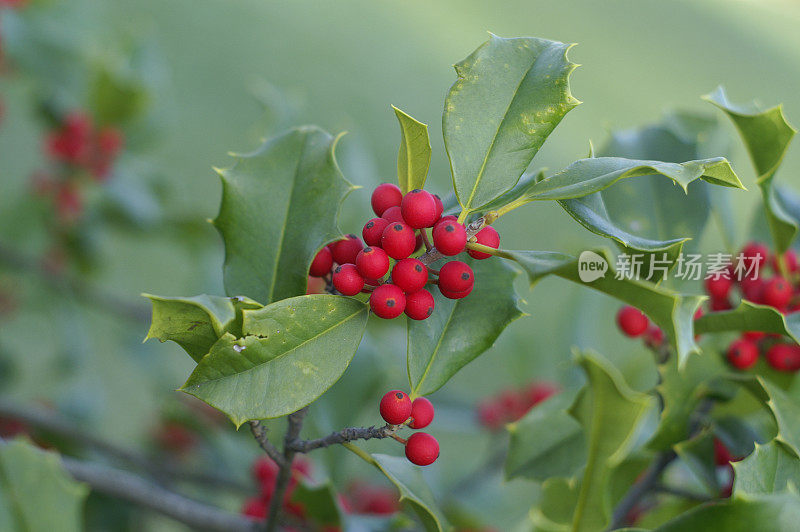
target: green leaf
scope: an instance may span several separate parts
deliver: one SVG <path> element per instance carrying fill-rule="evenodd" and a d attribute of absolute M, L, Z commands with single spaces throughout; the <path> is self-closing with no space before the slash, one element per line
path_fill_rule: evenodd
<path fill-rule="evenodd" d="M 574 402 L 575 394 L 564 391 L 531 409 L 521 420 L 507 426 L 510 436 L 509 449 L 505 464 L 506 479 L 521 477 L 540 482 L 552 477 L 571 477 L 578 471 L 585 461 L 585 440 L 581 426 L 566 410 Z"/>
<path fill-rule="evenodd" d="M 734 495 L 766 494 L 780 492 L 798 488 L 800 483 L 800 460 L 779 441 L 772 441 L 764 445 L 756 443 L 754 452 L 741 461 L 733 463 L 735 473 L 734 482 Z"/>
<path fill-rule="evenodd" d="M 567 113 L 579 103 L 570 93 L 569 75 L 577 66 L 566 58 L 570 45 L 538 38 L 521 38 L 505 39 L 490 34 L 490 39 L 455 67 L 458 78 L 446 97 L 443 118 L 444 141 L 449 158 L 457 197 L 466 214 L 489 202 L 513 186 L 528 166 L 549 135 Z"/>
<path fill-rule="evenodd" d="M 717 185 L 736 188 L 744 188 L 727 160 L 720 157 L 677 163 L 670 163 L 659 161 L 635 160 L 616 157 L 597 157 L 577 160 L 560 172 L 534 183 L 512 204 L 500 210 L 501 214 L 531 201 L 540 200 L 561 200 L 578 198 L 604 190 L 622 179 L 657 174 L 670 178 L 685 191 L 690 183 L 698 179 Z"/>
<path fill-rule="evenodd" d="M 317 251 L 326 243 L 340 236 L 336 228 L 338 210 L 343 199 L 355 187 L 343 177 L 336 162 L 334 151 L 337 140 L 319 128 L 308 126 L 294 129 L 267 141 L 253 154 L 235 155 L 236 164 L 228 169 L 218 171 L 222 179 L 223 189 L 220 211 L 214 222 L 225 243 L 224 283 L 227 295 L 245 295 L 265 304 L 306 293 L 308 268 Z"/>
<path fill-rule="evenodd" d="M 630 389 L 616 369 L 597 355 L 586 353 L 579 357 L 578 362 L 586 374 L 589 383 L 571 409 L 571 414 L 581 423 L 586 437 L 587 461 L 581 482 L 579 494 L 572 521 L 572 531 L 603 529 L 609 523 L 612 511 L 608 487 L 613 470 L 627 457 L 633 445 L 638 428 L 653 404 L 652 397 Z"/>
<path fill-rule="evenodd" d="M 123 124 L 132 120 L 143 113 L 149 102 L 149 95 L 142 83 L 131 75 L 116 71 L 104 67 L 97 69 L 91 82 L 90 91 L 91 108 L 99 124 Z"/>
<path fill-rule="evenodd" d="M 792 493 L 783 493 L 770 495 L 757 495 L 735 498 L 717 503 L 700 506 L 654 529 L 658 532 L 705 532 L 709 530 L 729 530 L 733 531 L 766 530 L 773 532 L 789 532 L 797 530 L 797 525 L 800 520 L 800 497 Z"/>
<path fill-rule="evenodd" d="M 531 510 L 530 516 L 536 532 L 568 532 L 572 530 L 570 523 L 573 513 L 578 501 L 578 495 L 579 485 L 575 480 L 557 477 L 552 477 L 542 482 L 542 494 L 538 505 Z"/>
<path fill-rule="evenodd" d="M 316 524 L 331 527 L 339 527 L 341 524 L 341 511 L 337 501 L 337 495 L 330 482 L 318 485 L 311 485 L 304 482 L 300 482 L 292 493 L 291 500 L 294 503 L 299 503 L 305 511 L 305 515 Z"/>
<path fill-rule="evenodd" d="M 42 451 L 23 439 L 17 439 L 12 441 L 0 442 L 0 528 L 5 531 L 60 531 L 67 532 L 84 530 L 83 515 L 85 501 L 89 491 L 86 485 L 76 482 L 63 469 L 59 458 L 55 453 Z"/>
<path fill-rule="evenodd" d="M 227 414 L 237 427 L 249 420 L 279 417 L 294 412 L 316 400 L 343 374 L 357 349 L 366 326 L 368 306 L 355 299 L 329 295 L 308 295 L 283 300 L 259 309 L 243 311 L 242 339 L 226 333 L 212 347 L 209 353 L 202 359 L 181 389 Z"/>
<path fill-rule="evenodd" d="M 345 447 L 361 458 L 375 467 L 389 479 L 399 490 L 401 503 L 415 512 L 419 517 L 426 531 L 431 532 L 441 532 L 451 529 L 439 508 L 429 487 L 423 478 L 420 468 L 413 465 L 404 458 L 380 454 L 369 454 L 352 444 L 344 444 Z"/>
<path fill-rule="evenodd" d="M 749 154 L 757 175 L 757 183 L 761 191 L 766 214 L 776 251 L 782 253 L 787 250 L 798 232 L 798 223 L 784 209 L 777 198 L 773 183 L 774 177 L 782 162 L 789 144 L 797 131 L 786 121 L 781 104 L 763 111 L 756 104 L 744 105 L 734 105 L 729 101 L 723 88 L 719 87 L 713 92 L 703 98 L 723 111 L 733 122 Z"/>
<path fill-rule="evenodd" d="M 796 457 L 800 457 L 800 405 L 784 391 L 771 382 L 759 376 L 755 378 L 749 377 L 743 378 L 742 383 L 756 398 L 762 401 L 775 419 L 778 431 L 775 440 L 785 445 Z"/>
<path fill-rule="evenodd" d="M 523 315 L 513 284 L 518 271 L 502 261 L 495 259 L 482 260 L 466 259 L 473 269 L 476 281 L 474 290 L 469 297 L 457 300 L 445 298 L 437 290 L 435 294 L 435 311 L 428 319 L 420 321 L 408 320 L 408 335 L 407 364 L 412 396 L 426 395 L 439 389 L 463 367 L 492 346 L 499 335 L 510 323 Z"/>
<path fill-rule="evenodd" d="M 153 308 L 151 326 L 145 339 L 155 338 L 162 342 L 170 340 L 178 344 L 197 362 L 208 353 L 214 343 L 227 331 L 236 337 L 241 336 L 241 310 L 260 308 L 260 304 L 243 297 L 226 297 L 203 295 L 191 297 L 166 297 L 144 294 L 142 295 L 151 300 Z"/>
<path fill-rule="evenodd" d="M 737 332 L 756 331 L 789 336 L 796 342 L 800 344 L 800 313 L 782 314 L 773 307 L 756 304 L 743 300 L 735 310 L 716 312 L 706 314 L 697 320 L 695 324 L 696 334 L 727 332 Z"/>
<path fill-rule="evenodd" d="M 404 194 L 412 190 L 424 188 L 429 168 L 431 156 L 431 148 L 427 125 L 419 122 L 398 108 L 392 106 L 399 122 L 401 129 L 401 142 L 398 155 L 398 181 L 401 190 Z"/>
<path fill-rule="evenodd" d="M 714 441 L 714 434 L 710 431 L 706 430 L 692 438 L 678 443 L 674 446 L 674 450 L 681 459 L 702 483 L 710 495 L 715 496 L 719 493 L 720 489 L 719 483 L 717 479 L 715 458 Z"/>
<path fill-rule="evenodd" d="M 560 253 L 539 251 L 501 251 L 501 256 L 516 261 L 527 272 L 532 285 L 546 275 L 555 275 L 581 285 L 607 294 L 623 302 L 638 308 L 662 329 L 678 352 L 679 365 L 683 366 L 690 353 L 697 351 L 697 346 L 694 340 L 693 321 L 694 312 L 705 297 L 679 294 L 652 284 L 628 278 L 617 279 L 611 265 L 612 261 L 609 254 L 601 249 L 595 254 L 596 258 L 604 260 L 608 268 L 604 275 L 590 282 L 582 282 L 579 275 L 579 261 L 574 257 Z"/>

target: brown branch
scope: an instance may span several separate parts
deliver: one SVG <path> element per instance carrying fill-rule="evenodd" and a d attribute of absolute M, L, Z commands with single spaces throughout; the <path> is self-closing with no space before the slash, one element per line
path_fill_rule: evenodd
<path fill-rule="evenodd" d="M 288 447 L 296 453 L 306 453 L 316 449 L 323 448 L 333 445 L 345 443 L 357 440 L 380 439 L 392 437 L 399 426 L 387 425 L 380 427 L 349 427 L 333 433 L 321 438 L 310 440 L 304 440 L 296 439 L 287 443 Z"/>
<path fill-rule="evenodd" d="M 284 445 L 283 454 L 284 460 L 280 467 L 269 509 L 265 528 L 266 532 L 275 532 L 282 517 L 283 500 L 292 476 L 292 463 L 295 455 L 295 451 L 291 449 L 290 442 L 298 439 L 302 428 L 304 418 L 307 413 L 307 406 L 287 416 L 287 430 L 284 439 Z"/>
<path fill-rule="evenodd" d="M 678 457 L 674 451 L 667 451 L 659 454 L 638 481 L 633 484 L 626 494 L 613 511 L 612 520 L 607 530 L 614 530 L 622 527 L 626 524 L 627 518 L 631 510 L 640 502 L 641 498 L 654 489 L 661 475 L 670 463 Z"/>
<path fill-rule="evenodd" d="M 484 216 L 477 219 L 466 226 L 467 238 L 469 239 L 478 233 L 488 222 L 487 217 Z M 432 263 L 445 257 L 444 255 L 434 248 L 429 250 L 418 258 L 423 264 L 427 266 Z"/>
<path fill-rule="evenodd" d="M 249 421 L 249 423 L 252 433 L 256 440 L 269 457 L 280 466 L 284 466 L 285 459 L 279 450 L 269 441 L 266 428 L 258 421 Z"/>

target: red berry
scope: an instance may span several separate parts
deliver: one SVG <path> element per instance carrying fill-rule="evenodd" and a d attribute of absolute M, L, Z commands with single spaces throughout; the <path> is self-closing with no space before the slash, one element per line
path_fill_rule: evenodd
<path fill-rule="evenodd" d="M 434 408 L 431 402 L 427 398 L 419 397 L 412 402 L 412 407 L 411 416 L 412 420 L 408 425 L 413 429 L 420 429 L 429 425 L 432 421 L 434 417 Z"/>
<path fill-rule="evenodd" d="M 556 384 L 547 382 L 536 382 L 538 383 L 533 383 L 524 391 L 527 404 L 530 407 L 534 406 L 554 395 L 559 392 L 559 388 Z"/>
<path fill-rule="evenodd" d="M 441 217 L 444 209 L 443 203 L 440 197 L 436 194 L 432 194 L 433 197 L 435 201 L 436 207 L 436 218 L 438 221 Z"/>
<path fill-rule="evenodd" d="M 396 222 L 388 225 L 384 230 L 381 240 L 381 246 L 390 257 L 397 260 L 404 259 L 413 253 L 416 243 L 416 236 L 414 230 L 406 224 L 401 222 Z"/>
<path fill-rule="evenodd" d="M 355 261 L 358 254 L 364 247 L 362 242 L 356 235 L 350 234 L 346 238 L 333 243 L 331 249 L 333 258 L 336 263 L 340 265 L 345 264 L 355 264 Z"/>
<path fill-rule="evenodd" d="M 439 445 L 437 440 L 432 436 L 426 433 L 420 432 L 413 434 L 408 438 L 405 449 L 405 453 L 408 460 L 417 465 L 422 466 L 429 465 L 436 461 L 439 455 Z"/>
<path fill-rule="evenodd" d="M 266 456 L 262 456 L 255 460 L 252 466 L 253 477 L 262 485 L 275 483 L 279 470 L 279 468 L 275 462 L 270 458 Z"/>
<path fill-rule="evenodd" d="M 392 269 L 392 283 L 398 286 L 406 293 L 413 293 L 423 288 L 428 280 L 428 269 L 422 262 L 414 258 L 405 258 L 397 262 Z"/>
<path fill-rule="evenodd" d="M 704 284 L 706 292 L 713 298 L 719 299 L 723 299 L 727 298 L 733 285 L 733 280 L 721 276 L 717 278 L 712 277 L 705 279 Z"/>
<path fill-rule="evenodd" d="M 774 344 L 767 352 L 765 357 L 770 366 L 779 371 L 797 371 L 800 367 L 800 346 L 787 344 Z"/>
<path fill-rule="evenodd" d="M 314 277 L 325 277 L 330 271 L 333 264 L 333 257 L 328 247 L 323 247 L 315 256 L 312 262 L 309 270 L 309 274 Z"/>
<path fill-rule="evenodd" d="M 502 407 L 495 401 L 490 399 L 488 399 L 481 402 L 478 406 L 478 420 L 481 425 L 491 430 L 499 429 L 502 425 L 504 416 Z"/>
<path fill-rule="evenodd" d="M 379 247 L 366 247 L 357 255 L 356 262 L 357 269 L 362 276 L 369 279 L 380 279 L 388 272 L 390 265 L 389 258 L 384 250 Z"/>
<path fill-rule="evenodd" d="M 715 464 L 719 466 L 727 465 L 732 461 L 734 461 L 734 457 L 733 457 L 728 449 L 718 438 L 714 438 L 713 443 L 714 447 L 715 459 Z"/>
<path fill-rule="evenodd" d="M 241 515 L 255 519 L 262 520 L 267 517 L 267 501 L 261 497 L 251 497 L 245 501 L 241 511 Z"/>
<path fill-rule="evenodd" d="M 357 294 L 364 288 L 364 280 L 354 264 L 342 264 L 335 269 L 332 280 L 335 288 L 342 294 L 348 296 L 352 296 Z"/>
<path fill-rule="evenodd" d="M 713 312 L 717 312 L 730 310 L 733 308 L 731 302 L 726 298 L 719 299 L 717 298 L 711 298 L 710 303 L 710 310 Z"/>
<path fill-rule="evenodd" d="M 401 203 L 402 217 L 407 224 L 414 229 L 418 229 L 432 226 L 438 219 L 437 211 L 438 211 L 436 200 L 431 194 L 423 190 L 415 189 L 404 196 Z"/>
<path fill-rule="evenodd" d="M 399 187 L 393 184 L 387 183 L 383 183 L 374 190 L 371 197 L 371 205 L 376 215 L 382 216 L 387 209 L 394 206 L 400 206 L 403 196 Z"/>
<path fill-rule="evenodd" d="M 406 299 L 402 290 L 398 287 L 392 284 L 387 283 L 379 286 L 374 289 L 370 296 L 369 302 L 372 310 L 378 317 L 385 319 L 392 319 L 397 317 L 404 312 L 406 304 Z"/>
<path fill-rule="evenodd" d="M 453 215 L 449 215 L 442 217 L 435 223 L 434 228 L 441 223 L 448 221 L 458 222 L 457 221 L 457 217 Z"/>
<path fill-rule="evenodd" d="M 472 269 L 466 263 L 459 261 L 450 261 L 443 265 L 440 270 L 439 277 L 439 287 L 443 292 L 456 293 L 467 291 L 472 289 L 474 282 L 474 277 Z"/>
<path fill-rule="evenodd" d="M 665 336 L 661 328 L 652 323 L 648 328 L 644 334 L 644 340 L 646 344 L 652 348 L 657 348 L 663 345 Z"/>
<path fill-rule="evenodd" d="M 756 342 L 766 337 L 766 333 L 759 331 L 747 331 L 742 333 L 742 338 L 744 339 Z"/>
<path fill-rule="evenodd" d="M 472 290 L 472 286 L 467 290 L 458 292 L 454 292 L 446 290 L 439 286 L 440 291 L 442 295 L 449 299 L 461 299 L 469 295 Z"/>
<path fill-rule="evenodd" d="M 499 248 L 500 240 L 499 233 L 491 226 L 486 226 L 475 235 L 478 244 L 494 248 L 495 249 Z M 473 250 L 467 250 L 470 256 L 476 259 L 487 259 L 493 256 L 489 253 L 485 253 Z"/>
<path fill-rule="evenodd" d="M 439 222 L 433 230 L 434 247 L 445 256 L 453 256 L 459 254 L 464 250 L 467 239 L 466 231 L 463 225 L 453 221 L 447 221 Z"/>
<path fill-rule="evenodd" d="M 390 223 L 388 220 L 381 218 L 373 218 L 366 223 L 362 231 L 362 236 L 365 243 L 369 246 L 381 246 L 381 238 L 384 228 Z"/>
<path fill-rule="evenodd" d="M 401 222 L 405 223 L 405 222 L 402 216 L 401 209 L 399 206 L 394 206 L 386 210 L 382 216 L 382 218 L 386 220 L 390 223 L 397 222 Z"/>
<path fill-rule="evenodd" d="M 794 250 L 790 249 L 783 254 L 783 261 L 788 273 L 796 273 L 798 270 L 798 259 L 797 255 Z M 772 265 L 773 271 L 777 273 L 781 273 L 781 271 L 778 262 L 778 255 L 774 255 L 772 258 Z"/>
<path fill-rule="evenodd" d="M 761 267 L 769 258 L 769 251 L 766 245 L 756 242 L 750 242 L 742 249 L 741 253 L 744 257 L 742 262 L 748 269 L 756 263 Z"/>
<path fill-rule="evenodd" d="M 421 289 L 417 291 L 407 294 L 406 299 L 405 314 L 410 318 L 416 320 L 423 320 L 428 318 L 433 312 L 435 305 L 434 299 L 430 292 L 424 289 Z"/>
<path fill-rule="evenodd" d="M 399 390 L 392 390 L 384 395 L 380 401 L 379 410 L 382 417 L 388 424 L 397 425 L 404 423 L 411 415 L 412 409 L 412 402 L 409 396 L 405 393 Z"/>
<path fill-rule="evenodd" d="M 631 306 L 625 306 L 617 313 L 617 323 L 622 332 L 629 337 L 636 337 L 642 335 L 647 330 L 649 323 L 648 318 L 639 310 Z"/>
<path fill-rule="evenodd" d="M 757 361 L 759 353 L 757 345 L 750 340 L 740 339 L 733 342 L 729 347 L 727 353 L 728 360 L 732 365 L 738 369 L 743 370 L 747 369 L 753 366 Z"/>
<path fill-rule="evenodd" d="M 762 278 L 757 278 L 749 277 L 741 280 L 739 284 L 744 299 L 755 303 L 759 303 L 762 301 L 765 282 Z"/>
<path fill-rule="evenodd" d="M 787 306 L 793 295 L 793 290 L 791 284 L 783 278 L 776 276 L 766 282 L 763 289 L 762 300 L 765 304 L 779 309 L 783 309 Z"/>

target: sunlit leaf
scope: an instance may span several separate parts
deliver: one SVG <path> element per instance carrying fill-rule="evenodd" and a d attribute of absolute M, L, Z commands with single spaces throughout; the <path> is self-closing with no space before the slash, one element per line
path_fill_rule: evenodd
<path fill-rule="evenodd" d="M 399 109 L 393 106 L 394 111 L 398 119 L 401 130 L 401 141 L 398 156 L 398 179 L 401 190 L 404 194 L 414 189 L 423 189 L 427 177 L 431 156 L 431 149 L 427 125 L 418 121 Z"/>

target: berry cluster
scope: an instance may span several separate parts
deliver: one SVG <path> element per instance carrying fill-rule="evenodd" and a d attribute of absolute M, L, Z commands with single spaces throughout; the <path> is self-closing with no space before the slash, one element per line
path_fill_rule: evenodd
<path fill-rule="evenodd" d="M 412 400 L 406 393 L 399 390 L 393 390 L 386 393 L 380 401 L 379 410 L 382 417 L 388 425 L 400 425 L 404 424 L 413 429 L 420 429 L 429 425 L 434 417 L 434 407 L 428 399 L 421 397 Z M 423 432 L 413 433 L 407 440 L 395 438 L 405 444 L 405 453 L 408 460 L 417 465 L 423 466 L 432 464 L 439 457 L 439 443 L 433 436 Z"/>
<path fill-rule="evenodd" d="M 97 130 L 91 119 L 87 114 L 80 112 L 73 112 L 68 114 L 56 128 L 49 132 L 45 140 L 45 150 L 47 154 L 53 161 L 67 165 L 75 169 L 84 170 L 97 181 L 104 181 L 108 176 L 115 160 L 123 145 L 123 134 L 115 127 L 104 127 Z"/>
<path fill-rule="evenodd" d="M 412 256 L 424 246 L 430 250 L 427 228 L 432 228 L 433 247 L 442 255 L 452 258 L 465 250 L 468 238 L 466 228 L 453 216 L 443 216 L 443 204 L 438 196 L 418 189 L 404 195 L 396 185 L 385 183 L 375 189 L 371 198 L 372 209 L 378 217 L 370 219 L 364 226 L 362 232 L 363 241 L 355 235 L 349 235 L 344 239 L 331 243 L 318 252 L 311 265 L 309 273 L 310 277 L 326 277 L 332 272 L 332 286 L 341 294 L 351 296 L 364 292 L 370 293 L 369 303 L 373 312 L 383 319 L 393 319 L 404 313 L 411 319 L 424 320 L 432 314 L 435 302 L 431 292 L 425 288 L 429 283 L 437 284 L 441 294 L 450 299 L 461 299 L 470 294 L 474 285 L 473 271 L 465 262 L 454 260 L 446 262 L 438 272 Z M 499 234 L 491 226 L 485 226 L 469 240 L 497 249 L 499 245 Z M 483 259 L 491 257 L 489 253 L 467 250 L 472 258 Z"/>
<path fill-rule="evenodd" d="M 487 398 L 480 402 L 477 409 L 478 421 L 484 427 L 492 431 L 498 430 L 508 423 L 516 421 L 524 416 L 530 409 L 558 392 L 558 386 L 549 382 L 534 382 L 520 389 L 503 391 L 495 396 Z"/>
<path fill-rule="evenodd" d="M 240 513 L 246 516 L 259 520 L 266 519 L 270 503 L 274 495 L 276 483 L 280 467 L 269 457 L 261 456 L 253 464 L 252 473 L 261 490 L 259 495 L 248 499 L 244 503 Z M 309 477 L 311 470 L 311 463 L 302 457 L 298 457 L 292 462 L 291 471 L 291 478 L 283 499 L 283 508 L 286 513 L 300 520 L 306 520 L 306 509 L 300 504 L 291 500 L 299 481 Z"/>
<path fill-rule="evenodd" d="M 722 311 L 731 309 L 735 298 L 773 307 L 784 314 L 800 310 L 800 267 L 797 256 L 793 250 L 789 250 L 780 258 L 770 252 L 765 244 L 753 241 L 744 247 L 740 253 L 743 275 L 736 276 L 733 266 L 720 275 L 711 276 L 704 281 L 705 292 L 710 296 L 710 311 Z M 749 331 L 729 345 L 726 355 L 730 364 L 740 370 L 748 369 L 755 365 L 760 355 L 764 355 L 766 362 L 776 370 L 793 372 L 800 370 L 800 346 L 780 335 Z"/>

